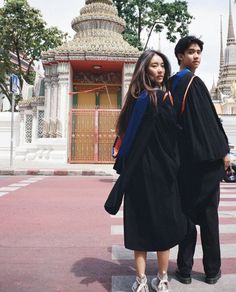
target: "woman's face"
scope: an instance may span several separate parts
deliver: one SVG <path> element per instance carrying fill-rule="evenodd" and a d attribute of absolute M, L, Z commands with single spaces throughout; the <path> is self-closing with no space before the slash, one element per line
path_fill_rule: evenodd
<path fill-rule="evenodd" d="M 159 85 L 161 85 L 163 81 L 165 73 L 164 61 L 163 60 L 159 55 L 155 54 L 152 58 L 148 66 L 148 68 L 147 72 L 149 76 L 149 78 L 153 81 L 154 81 Z"/>

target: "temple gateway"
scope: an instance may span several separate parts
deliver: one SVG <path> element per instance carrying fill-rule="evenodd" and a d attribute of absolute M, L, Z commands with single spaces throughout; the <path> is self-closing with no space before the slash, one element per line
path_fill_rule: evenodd
<path fill-rule="evenodd" d="M 125 41 L 121 34 L 125 28 L 125 21 L 118 16 L 117 10 L 111 0 L 86 0 L 85 5 L 80 11 L 80 15 L 72 20 L 72 27 L 75 32 L 73 40 L 42 54 L 43 65 L 45 70 L 45 77 L 40 87 L 39 94 L 29 99 L 24 99 L 20 104 L 20 142 L 15 154 L 17 159 L 47 160 L 51 159 L 71 163 L 105 163 L 114 162 L 111 153 L 111 147 L 115 137 L 114 125 L 122 104 L 122 98 L 127 90 L 134 67 L 140 52 Z"/>

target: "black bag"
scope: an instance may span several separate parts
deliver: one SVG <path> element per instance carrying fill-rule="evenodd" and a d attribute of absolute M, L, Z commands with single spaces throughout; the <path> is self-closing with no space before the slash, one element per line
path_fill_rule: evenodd
<path fill-rule="evenodd" d="M 120 175 L 108 196 L 108 197 L 104 205 L 105 210 L 106 210 L 109 214 L 114 215 L 118 212 L 122 203 L 124 192 L 123 188 L 121 186 L 121 177 Z"/>

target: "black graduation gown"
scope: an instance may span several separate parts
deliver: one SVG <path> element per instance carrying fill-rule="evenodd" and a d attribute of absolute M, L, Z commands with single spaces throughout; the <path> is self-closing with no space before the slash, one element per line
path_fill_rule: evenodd
<path fill-rule="evenodd" d="M 179 176 L 179 182 L 180 192 L 182 197 L 184 209 L 194 222 L 197 224 L 201 221 L 201 210 L 212 204 L 212 197 L 218 192 L 220 180 L 224 177 L 223 157 L 229 152 L 228 140 L 211 99 L 209 92 L 202 80 L 199 77 L 195 76 L 189 88 L 186 99 L 184 113 L 181 112 L 183 97 L 188 84 L 193 74 L 190 72 L 181 78 L 175 90 L 171 90 L 180 127 L 179 136 L 179 142 L 180 160 L 181 164 Z M 173 76 L 169 82 L 173 85 Z"/>
<path fill-rule="evenodd" d="M 124 235 L 125 247 L 132 250 L 149 251 L 155 251 L 166 250 L 178 244 L 185 236 L 188 231 L 189 223 L 182 211 L 181 202 L 178 190 L 177 182 L 178 162 L 176 154 L 176 122 L 174 115 L 173 107 L 167 102 L 162 103 L 163 96 L 163 92 L 158 91 L 158 110 L 155 111 L 149 107 L 145 114 L 139 130 L 126 163 L 126 168 L 133 170 L 129 174 L 124 199 Z M 121 175 L 126 175 L 125 168 Z M 142 149 L 141 153 L 136 149 Z"/>

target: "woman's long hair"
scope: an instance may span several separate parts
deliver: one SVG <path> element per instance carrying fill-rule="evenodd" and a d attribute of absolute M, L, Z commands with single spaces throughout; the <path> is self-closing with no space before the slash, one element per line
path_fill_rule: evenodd
<path fill-rule="evenodd" d="M 153 106 L 156 106 L 156 98 L 155 93 L 156 89 L 153 86 L 153 81 L 149 77 L 148 71 L 148 67 L 154 55 L 159 55 L 162 59 L 164 64 L 165 72 L 163 81 L 162 85 L 161 85 L 163 89 L 167 89 L 168 83 L 168 78 L 170 77 L 171 69 L 170 64 L 166 56 L 158 51 L 152 50 L 148 50 L 143 52 L 139 58 L 136 64 L 132 78 L 126 96 L 126 100 L 118 118 L 116 126 L 116 133 L 121 136 L 125 133 L 134 104 L 134 101 L 144 89 L 147 91 L 150 97 L 150 101 Z"/>

